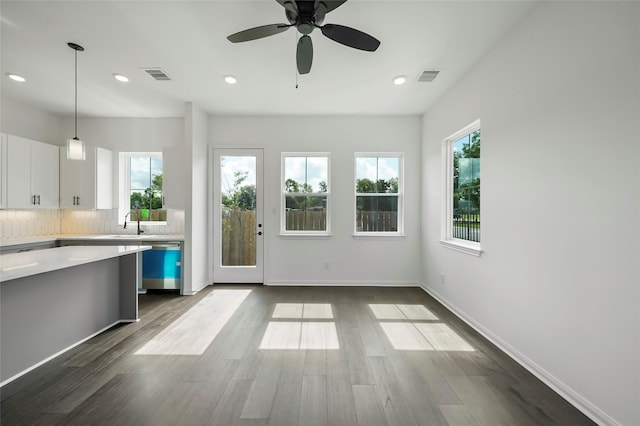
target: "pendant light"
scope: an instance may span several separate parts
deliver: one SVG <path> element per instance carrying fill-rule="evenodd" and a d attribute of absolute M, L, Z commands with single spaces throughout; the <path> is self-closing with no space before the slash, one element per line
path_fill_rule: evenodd
<path fill-rule="evenodd" d="M 78 138 L 77 133 L 77 61 L 77 55 L 78 51 L 84 51 L 83 47 L 77 44 L 73 43 L 68 43 L 68 46 L 75 51 L 75 134 L 74 138 L 67 140 L 67 159 L 78 160 L 85 160 L 86 156 L 85 149 L 85 145 L 83 141 Z"/>

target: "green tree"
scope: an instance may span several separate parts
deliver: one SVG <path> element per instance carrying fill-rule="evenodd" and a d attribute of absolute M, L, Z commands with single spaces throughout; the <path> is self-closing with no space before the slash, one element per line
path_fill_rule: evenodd
<path fill-rule="evenodd" d="M 130 208 L 133 210 L 145 209 L 152 210 L 162 209 L 162 194 L 163 174 L 158 174 L 153 176 L 150 187 L 145 188 L 144 192 L 133 192 L 130 196 Z"/>
<path fill-rule="evenodd" d="M 461 150 L 455 150 L 453 159 L 454 165 L 454 192 L 453 196 L 454 210 L 454 215 L 469 214 L 478 214 L 480 206 L 480 177 L 472 177 L 472 180 L 466 182 L 460 183 L 461 172 L 460 167 L 460 159 L 480 158 L 481 140 L 480 129 L 471 134 L 470 143 L 463 145 Z"/>
<path fill-rule="evenodd" d="M 243 185 L 248 176 L 248 172 L 244 171 L 236 171 L 234 174 L 234 182 L 232 188 L 229 189 L 227 193 L 222 193 L 222 203 L 224 207 L 230 210 L 236 209 L 245 210 L 255 210 L 256 206 L 256 188 L 255 184 Z"/>

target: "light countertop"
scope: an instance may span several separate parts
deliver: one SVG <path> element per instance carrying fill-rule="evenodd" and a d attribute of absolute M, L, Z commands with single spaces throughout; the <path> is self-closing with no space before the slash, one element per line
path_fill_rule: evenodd
<path fill-rule="evenodd" d="M 118 241 L 129 244 L 131 242 L 135 244 L 158 241 L 184 241 L 184 235 L 168 234 L 143 234 L 139 235 L 133 234 L 111 234 L 103 235 L 92 234 L 88 235 L 55 235 L 20 239 L 0 240 L 0 246 L 8 247 L 16 245 L 40 243 L 53 242 L 60 240 L 73 240 L 110 241 Z"/>
<path fill-rule="evenodd" d="M 126 255 L 151 249 L 149 245 L 119 245 L 117 246 L 72 246 L 52 248 L 44 250 L 36 250 L 25 252 L 6 254 L 0 256 L 0 281 L 3 282 L 29 276 L 66 268 Z"/>

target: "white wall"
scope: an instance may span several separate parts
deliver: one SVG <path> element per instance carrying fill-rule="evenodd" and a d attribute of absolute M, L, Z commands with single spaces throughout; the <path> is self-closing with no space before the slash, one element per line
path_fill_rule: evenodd
<path fill-rule="evenodd" d="M 184 294 L 191 294 L 198 291 L 208 285 L 208 268 L 209 256 L 207 248 L 209 239 L 208 231 L 208 203 L 209 199 L 207 191 L 208 174 L 207 151 L 207 116 L 201 109 L 191 103 L 187 103 L 185 107 L 185 130 L 184 134 L 185 162 L 185 241 L 184 266 Z"/>
<path fill-rule="evenodd" d="M 69 137 L 73 137 L 73 133 L 69 136 L 65 136 L 62 131 L 62 120 L 60 117 L 19 101 L 7 98 L 3 96 L 1 103 L 1 128 L 2 132 L 28 138 L 55 145 L 64 145 Z"/>
<path fill-rule="evenodd" d="M 627 2 L 541 2 L 521 24 L 492 50 L 469 74 L 425 115 L 423 126 L 423 263 L 424 286 L 602 424 L 640 425 L 640 302 L 639 281 L 640 248 L 638 240 L 640 124 L 640 4 Z M 450 250 L 439 245 L 441 204 L 441 143 L 444 138 L 478 118 L 482 120 L 482 256 L 478 258 Z M 440 284 L 440 274 L 445 273 L 446 283 Z"/>
<path fill-rule="evenodd" d="M 209 143 L 219 147 L 245 147 L 264 148 L 265 190 L 265 284 L 354 284 L 415 285 L 419 282 L 420 220 L 420 145 L 421 123 L 419 116 L 378 117 L 332 116 L 309 117 L 305 116 L 269 116 L 259 117 L 213 116 L 209 118 Z M 354 152 L 377 152 L 405 152 L 405 238 L 391 238 L 353 239 L 354 197 Z M 331 152 L 332 238 L 305 238 L 279 237 L 281 152 Z M 324 262 L 330 262 L 330 270 L 324 270 Z"/>
<path fill-rule="evenodd" d="M 114 153 L 128 151 L 162 151 L 162 147 L 169 146 L 176 146 L 182 144 L 184 139 L 184 118 L 78 118 L 78 137 L 84 141 L 87 145 L 96 146 L 112 150 Z M 63 118 L 63 133 L 71 138 L 74 134 L 74 117 Z"/>

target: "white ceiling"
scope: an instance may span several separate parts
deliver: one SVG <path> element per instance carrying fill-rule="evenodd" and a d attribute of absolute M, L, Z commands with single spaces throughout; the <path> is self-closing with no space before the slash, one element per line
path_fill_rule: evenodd
<path fill-rule="evenodd" d="M 317 30 L 311 34 L 314 44 L 314 61 L 310 74 L 299 76 L 296 90 L 295 49 L 297 31 L 293 28 L 281 34 L 250 42 L 231 44 L 225 36 L 251 27 L 286 21 L 283 7 L 274 0 L 243 1 L 9 1 L 1 0 L 1 96 L 22 101 L 62 116 L 74 115 L 74 52 L 66 42 L 77 42 L 87 50 L 78 53 L 78 110 L 80 116 L 103 117 L 182 117 L 185 102 L 192 102 L 210 114 L 421 114 L 443 93 L 458 81 L 486 52 L 530 11 L 535 2 L 521 1 L 349 1 L 327 15 L 325 22 L 350 26 L 370 34 L 382 41 L 380 48 L 372 53 L 348 48 L 325 37 Z M 172 81 L 155 81 L 140 69 L 146 67 L 160 67 L 171 76 Z M 416 83 L 415 78 L 425 69 L 439 69 L 441 73 L 433 83 Z M 403 86 L 393 86 L 392 78 L 401 74 L 407 75 L 410 81 Z M 28 80 L 17 84 L 6 77 L 6 72 L 20 74 Z M 128 84 L 119 83 L 111 76 L 120 72 L 131 78 Z M 237 76 L 239 83 L 231 86 L 222 81 L 226 74 Z"/>

